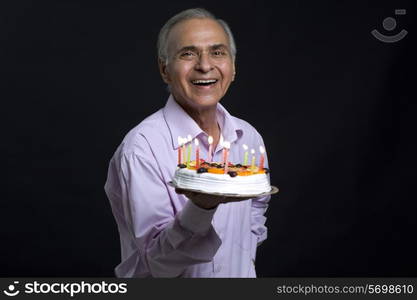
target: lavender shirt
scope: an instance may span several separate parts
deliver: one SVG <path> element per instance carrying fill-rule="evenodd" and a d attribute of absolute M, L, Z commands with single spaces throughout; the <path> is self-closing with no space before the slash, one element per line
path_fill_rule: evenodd
<path fill-rule="evenodd" d="M 256 277 L 255 262 L 257 245 L 266 239 L 267 233 L 265 213 L 270 196 L 233 203 L 221 204 L 216 209 L 206 210 L 198 207 L 183 195 L 179 195 L 166 183 L 171 181 L 177 165 L 178 136 L 187 136 L 198 137 L 200 141 L 200 158 L 207 158 L 208 150 L 207 135 L 170 95 L 165 107 L 145 119 L 128 133 L 110 161 L 105 189 L 119 230 L 121 246 L 121 262 L 115 269 L 115 276 L 120 277 Z M 231 142 L 230 161 L 236 163 L 242 163 L 244 155 L 243 143 L 258 151 L 260 145 L 264 145 L 261 136 L 250 124 L 229 114 L 222 105 L 217 105 L 217 119 L 224 139 Z M 219 144 L 214 152 L 213 161 L 222 161 L 222 148 Z"/>

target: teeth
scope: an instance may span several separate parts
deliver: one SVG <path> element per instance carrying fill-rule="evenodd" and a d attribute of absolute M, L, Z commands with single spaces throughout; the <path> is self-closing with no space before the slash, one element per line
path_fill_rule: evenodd
<path fill-rule="evenodd" d="M 218 80 L 193 80 L 192 83 L 195 84 L 205 84 L 214 83 Z"/>

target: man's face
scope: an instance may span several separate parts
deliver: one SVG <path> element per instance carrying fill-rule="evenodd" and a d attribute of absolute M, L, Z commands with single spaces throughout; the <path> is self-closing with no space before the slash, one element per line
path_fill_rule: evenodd
<path fill-rule="evenodd" d="M 170 85 L 171 91 L 177 101 L 185 106 L 197 109 L 203 109 L 215 105 L 224 95 L 234 77 L 235 70 L 227 35 L 221 26 L 216 21 L 209 19 L 191 19 L 179 23 L 174 26 L 171 31 L 168 38 L 168 65 L 160 64 L 161 75 L 166 83 Z"/>

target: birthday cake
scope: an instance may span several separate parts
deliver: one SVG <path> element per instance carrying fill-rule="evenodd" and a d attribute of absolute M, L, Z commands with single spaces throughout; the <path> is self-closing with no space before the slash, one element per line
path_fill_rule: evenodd
<path fill-rule="evenodd" d="M 208 193 L 215 193 L 241 195 L 256 195 L 272 191 L 268 176 L 269 169 L 255 166 L 227 163 L 226 169 L 224 163 L 206 162 L 201 159 L 198 165 L 196 160 L 191 161 L 187 164 L 179 164 L 176 170 L 173 178 L 173 182 L 176 187 L 180 188 L 200 191 Z"/>

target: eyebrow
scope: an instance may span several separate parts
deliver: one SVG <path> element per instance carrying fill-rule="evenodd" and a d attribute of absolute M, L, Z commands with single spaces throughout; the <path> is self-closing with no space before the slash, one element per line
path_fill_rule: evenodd
<path fill-rule="evenodd" d="M 181 52 L 188 51 L 197 51 L 197 47 L 195 46 L 186 46 L 184 47 L 183 47 L 177 51 L 177 54 Z"/>
<path fill-rule="evenodd" d="M 176 54 L 180 53 L 181 52 L 188 51 L 192 51 L 197 52 L 198 50 L 199 49 L 195 46 L 192 45 L 183 47 L 179 50 L 178 50 Z M 223 48 L 229 49 L 228 48 L 226 45 L 222 44 L 214 44 L 209 46 L 210 50 L 215 50 Z"/>
<path fill-rule="evenodd" d="M 210 48 L 213 50 L 215 50 L 223 48 L 229 49 L 228 48 L 226 45 L 222 44 L 214 44 L 216 45 L 212 45 Z"/>

